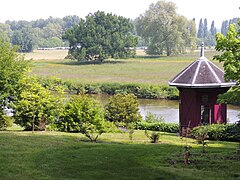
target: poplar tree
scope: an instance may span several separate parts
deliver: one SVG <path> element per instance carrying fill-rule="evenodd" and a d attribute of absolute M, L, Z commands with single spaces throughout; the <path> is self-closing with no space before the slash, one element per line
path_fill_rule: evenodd
<path fill-rule="evenodd" d="M 199 22 L 198 33 L 197 34 L 197 38 L 203 38 L 204 37 L 204 33 L 203 26 L 202 17 Z"/>
<path fill-rule="evenodd" d="M 207 38 L 209 33 L 208 32 L 208 25 L 206 17 L 204 20 L 203 31 L 203 38 Z"/>
<path fill-rule="evenodd" d="M 211 24 L 210 32 L 211 36 L 215 36 L 215 35 L 217 32 L 217 30 L 215 26 L 214 19 Z"/>

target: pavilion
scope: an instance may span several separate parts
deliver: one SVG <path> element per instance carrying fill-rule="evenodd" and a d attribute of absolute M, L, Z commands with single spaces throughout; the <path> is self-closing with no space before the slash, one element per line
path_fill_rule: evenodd
<path fill-rule="evenodd" d="M 176 86 L 180 92 L 179 111 L 179 117 L 180 133 L 182 134 L 183 130 L 189 128 L 191 129 L 197 126 L 206 124 L 221 123 L 227 123 L 227 104 L 218 104 L 217 101 L 218 95 L 227 92 L 230 87 L 235 85 L 235 82 L 225 82 L 224 77 L 224 72 L 218 67 L 210 61 L 204 56 L 204 45 L 202 44 L 200 57 L 172 79 L 169 83 L 170 86 Z"/>

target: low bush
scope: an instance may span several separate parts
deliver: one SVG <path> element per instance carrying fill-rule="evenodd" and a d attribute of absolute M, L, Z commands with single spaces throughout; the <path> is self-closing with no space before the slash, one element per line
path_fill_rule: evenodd
<path fill-rule="evenodd" d="M 150 134 L 146 131 L 148 130 L 145 130 L 145 135 L 150 139 L 151 143 L 155 143 L 159 142 L 159 138 L 161 134 L 160 133 L 160 132 L 151 131 L 153 132 Z"/>
<path fill-rule="evenodd" d="M 166 123 L 162 122 L 150 123 L 143 121 L 137 123 L 135 129 L 142 130 L 160 131 L 164 132 L 175 133 L 179 132 L 179 125 L 174 123 Z"/>
<path fill-rule="evenodd" d="M 213 140 L 230 141 L 234 141 L 239 142 L 240 140 L 240 122 L 233 124 L 225 124 L 227 125 L 221 124 L 217 124 L 207 125 L 208 135 L 208 139 Z M 200 130 L 201 132 L 202 126 L 200 126 L 198 127 L 193 128 L 192 132 L 193 136 L 194 136 L 199 133 Z"/>

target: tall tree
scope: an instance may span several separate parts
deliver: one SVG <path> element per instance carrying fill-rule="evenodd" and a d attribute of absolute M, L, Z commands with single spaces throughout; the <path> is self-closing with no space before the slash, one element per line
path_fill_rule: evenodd
<path fill-rule="evenodd" d="M 203 37 L 206 38 L 207 38 L 209 34 L 208 31 L 208 23 L 206 18 L 204 19 L 203 32 Z"/>
<path fill-rule="evenodd" d="M 70 48 L 69 52 L 73 57 L 79 61 L 85 61 L 98 60 L 102 61 L 108 57 L 117 58 L 122 58 L 130 56 L 136 52 L 133 48 L 137 45 L 137 38 L 133 36 L 130 32 L 133 27 L 129 19 L 123 17 L 110 14 L 106 14 L 100 11 L 95 12 L 97 13 L 87 15 L 85 20 L 81 19 L 81 20 L 78 26 L 75 26 L 67 31 L 63 36 L 63 38 L 69 41 Z"/>
<path fill-rule="evenodd" d="M 148 10 L 143 14 L 139 16 L 136 20 L 137 27 L 136 28 L 138 35 L 144 38 L 148 45 L 147 54 L 162 54 L 166 52 L 168 56 L 175 53 L 179 53 L 183 52 L 186 45 L 187 44 L 184 37 L 186 35 L 190 35 L 186 31 L 189 23 L 186 18 L 182 16 L 178 16 L 176 12 L 176 6 L 173 2 L 159 1 L 155 4 L 151 4 Z"/>
<path fill-rule="evenodd" d="M 228 27 L 229 27 L 229 23 L 228 20 L 226 20 L 222 22 L 221 31 L 221 35 L 222 33 L 225 37 L 226 36 Z"/>
<path fill-rule="evenodd" d="M 202 21 L 202 17 L 199 22 L 198 30 L 197 37 L 198 38 L 203 38 L 204 36 L 204 26 Z"/>
<path fill-rule="evenodd" d="M 214 19 L 211 24 L 210 32 L 211 36 L 215 36 L 216 32 L 217 34 L 217 28 L 216 30 Z"/>

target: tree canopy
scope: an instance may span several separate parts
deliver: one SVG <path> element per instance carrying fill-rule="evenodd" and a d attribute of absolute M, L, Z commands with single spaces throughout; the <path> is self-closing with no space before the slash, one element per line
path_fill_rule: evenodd
<path fill-rule="evenodd" d="M 223 62 L 223 66 L 225 71 L 225 76 L 226 80 L 234 80 L 238 82 L 239 84 L 240 80 L 240 29 L 237 29 L 237 27 L 235 24 L 231 24 L 225 37 L 223 34 L 219 33 L 216 34 L 216 39 L 217 43 L 215 48 L 218 51 L 224 52 L 220 55 L 216 55 L 215 58 L 221 62 Z M 238 23 L 240 26 L 240 19 Z"/>
<path fill-rule="evenodd" d="M 63 36 L 63 38 L 69 41 L 70 49 L 69 54 L 79 61 L 103 60 L 109 57 L 114 58 L 123 58 L 134 55 L 135 51 L 133 49 L 137 44 L 137 38 L 133 36 L 130 32 L 133 27 L 129 19 L 125 18 L 121 16 L 117 16 L 110 13 L 105 14 L 104 12 L 98 11 L 96 13 L 87 15 L 85 20 L 81 19 L 80 23 L 67 31 Z"/>
<path fill-rule="evenodd" d="M 236 103 L 234 104 L 239 104 L 240 102 L 240 85 L 239 87 L 240 79 L 240 28 L 238 28 L 235 24 L 231 24 L 228 30 L 226 35 L 219 33 L 216 34 L 216 43 L 217 41 L 216 47 L 215 47 L 217 51 L 221 51 L 222 53 L 221 55 L 217 55 L 213 57 L 221 62 L 223 62 L 223 66 L 225 71 L 225 79 L 228 81 L 232 81 L 232 80 L 236 81 L 238 85 L 234 87 L 226 94 L 221 97 L 221 101 L 225 101 L 226 102 L 230 100 L 230 101 Z M 239 27 L 240 27 L 240 19 L 238 23 Z"/>
<path fill-rule="evenodd" d="M 147 54 L 153 54 L 160 55 L 166 53 L 168 56 L 172 54 L 185 52 L 185 46 L 191 46 L 195 40 L 195 36 L 196 30 L 195 24 L 192 20 L 188 21 L 184 16 L 181 16 L 176 13 L 176 7 L 175 3 L 171 2 L 163 1 L 158 1 L 156 4 L 152 3 L 149 8 L 146 12 L 136 19 L 137 32 L 139 36 L 143 37 L 146 41 L 148 45 Z"/>

